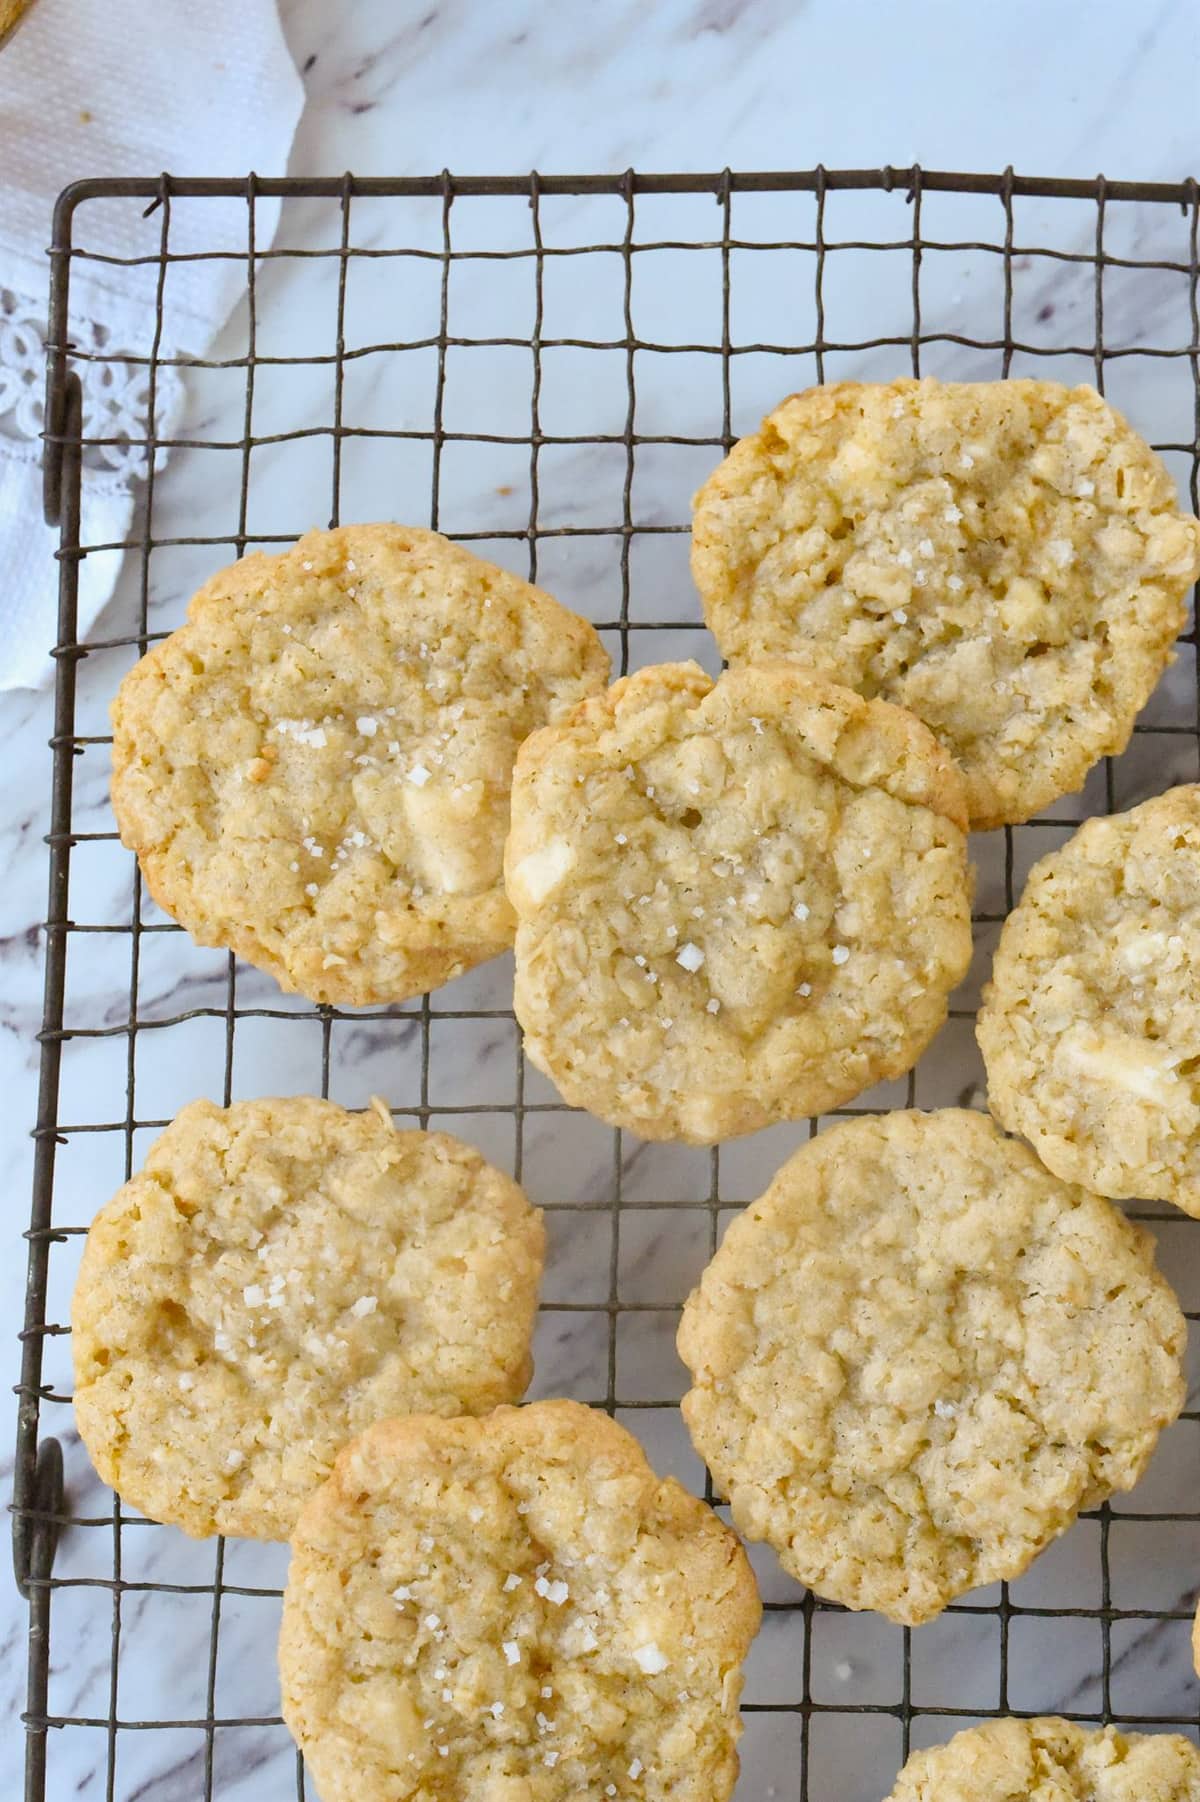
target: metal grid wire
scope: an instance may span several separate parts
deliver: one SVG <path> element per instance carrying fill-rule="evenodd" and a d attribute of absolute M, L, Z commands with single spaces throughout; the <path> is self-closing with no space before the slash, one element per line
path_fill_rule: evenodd
<path fill-rule="evenodd" d="M 62 528 L 45 1005 L 14 1508 L 17 1576 L 30 1605 L 27 1798 L 66 1794 L 47 1762 L 71 1735 L 90 1735 L 87 1776 L 70 1784 L 86 1796 L 188 1798 L 230 1796 L 237 1783 L 220 1749 L 241 1728 L 286 1735 L 276 1715 L 231 1709 L 219 1679 L 223 1628 L 243 1603 L 257 1606 L 259 1658 L 271 1659 L 277 1585 L 234 1579 L 255 1570 L 217 1541 L 198 1580 L 163 1582 L 142 1544 L 173 1532 L 131 1516 L 114 1497 L 83 1510 L 62 1487 L 59 1436 L 71 1435 L 65 1386 L 46 1378 L 46 1349 L 67 1332 L 64 1307 L 48 1308 L 56 1259 L 77 1250 L 88 1217 L 65 1218 L 54 1202 L 56 1157 L 93 1134 L 121 1146 L 126 1176 L 140 1160 L 148 1129 L 166 1124 L 139 1106 L 139 1040 L 171 1059 L 172 1035 L 190 1021 L 215 1020 L 223 1033 L 223 1101 L 235 1095 L 234 1044 L 251 1019 L 318 1038 L 322 1094 L 329 1092 L 338 1025 L 419 1036 L 411 1087 L 387 1096 L 400 1118 L 485 1134 L 487 1116 L 512 1119 L 512 1168 L 523 1176 L 529 1124 L 549 1115 L 567 1144 L 584 1122 L 527 1074 L 511 1012 L 499 1006 L 446 1006 L 454 991 L 392 1009 L 356 1010 L 250 1003 L 247 972 L 229 959 L 218 1004 L 165 1014 L 147 1007 L 141 973 L 151 935 L 180 933 L 147 904 L 131 858 L 128 919 L 88 925 L 69 886 L 73 852 L 117 835 L 75 829 L 71 790 L 81 760 L 107 757 L 107 736 L 77 727 L 77 683 L 164 635 L 153 615 L 152 559 L 169 547 L 200 547 L 211 569 L 252 545 L 289 542 L 293 533 L 261 534 L 249 516 L 253 452 L 303 438 L 329 441 L 329 523 L 343 510 L 343 458 L 354 439 L 405 440 L 429 446 L 428 524 L 441 526 L 446 447 L 469 442 L 527 449 L 528 511 L 522 524 L 452 535 L 525 546 L 532 581 L 552 540 L 602 538 L 619 562 L 619 607 L 599 624 L 621 667 L 672 655 L 682 622 L 632 607 L 631 554 L 641 539 L 687 533 L 686 516 L 643 520 L 635 506 L 635 471 L 650 446 L 703 447 L 715 462 L 735 438 L 732 371 L 749 354 L 795 359 L 792 387 L 842 371 L 846 354 L 886 353 L 891 373 L 941 373 L 950 350 L 991 356 L 984 374 L 1009 375 L 1015 358 L 1087 357 L 1098 388 L 1117 359 L 1165 359 L 1191 395 L 1188 429 L 1156 447 L 1187 460 L 1193 509 L 1200 466 L 1200 193 L 1194 180 L 1175 186 L 896 171 L 792 174 L 396 180 L 90 181 L 66 192 L 56 214 L 47 414 L 46 511 Z M 858 1617 L 769 1578 L 759 1681 L 748 1686 L 746 1751 L 759 1733 L 784 1735 L 769 1794 L 810 1802 L 851 1795 L 849 1778 L 829 1787 L 814 1742 L 839 1715 L 865 1745 L 871 1716 L 892 1729 L 881 1767 L 894 1772 L 909 1751 L 990 1714 L 1043 1711 L 1021 1677 L 1040 1648 L 1052 1657 L 1062 1622 L 1099 1636 L 1099 1680 L 1066 1712 L 1081 1720 L 1197 1729 L 1196 1708 L 1123 1705 L 1119 1681 L 1131 1658 L 1156 1659 L 1154 1632 L 1165 1623 L 1181 1648 L 1191 1571 L 1138 1607 L 1118 1579 L 1133 1522 L 1178 1560 L 1178 1530 L 1200 1527 L 1200 1513 L 1160 1494 L 1092 1513 L 1099 1586 L 1025 1583 L 952 1606 L 944 1620 L 988 1635 L 988 1695 L 931 1695 L 914 1676 L 917 1635 L 892 1628 L 877 1691 L 839 1700 L 829 1671 Z M 67 336 L 71 266 L 106 255 L 74 241 L 78 209 L 92 201 L 145 203 L 158 243 L 140 259 L 157 286 L 145 344 L 122 358 L 149 389 L 148 466 L 139 528 L 123 546 L 80 541 L 80 462 L 107 441 L 83 430 L 77 369 L 90 354 Z M 681 1295 L 646 1294 L 636 1249 L 683 1218 L 704 1223 L 693 1251 L 701 1263 L 716 1244 L 726 1209 L 748 1194 L 725 1178 L 732 1147 L 701 1154 L 684 1207 L 629 1185 L 639 1148 L 614 1130 L 603 1191 L 565 1202 L 534 1192 L 568 1236 L 596 1237 L 595 1298 L 547 1300 L 542 1324 L 578 1314 L 601 1322 L 602 1348 L 582 1398 L 632 1421 L 675 1410 L 679 1391 L 644 1394 L 619 1352 L 618 1323 L 640 1316 L 672 1333 Z M 173 209 L 213 198 L 245 203 L 245 352 L 228 359 L 169 358 L 162 354 L 164 285 L 180 254 L 172 248 Z M 204 1606 L 202 1707 L 170 1719 L 149 1718 L 125 1672 L 149 1600 L 159 1593 Z M 720 337 L 682 344 L 637 335 L 633 272 L 649 259 L 681 250 L 719 263 Z M 157 534 L 155 453 L 169 446 L 225 449 L 240 460 L 230 529 L 211 535 Z M 393 259 L 397 283 L 422 260 L 440 272 L 436 331 L 361 349 L 347 342 L 347 286 L 369 259 Z M 262 350 L 263 283 L 273 257 L 325 258 L 337 268 L 330 348 L 302 356 Z M 623 355 L 626 408 L 620 431 L 553 433 L 542 429 L 543 369 L 549 349 Z M 527 352 L 532 380 L 522 412 L 493 433 L 452 431 L 446 414 L 447 356 L 483 346 Z M 716 358 L 721 380 L 714 429 L 691 436 L 639 430 L 638 360 L 647 352 Z M 358 356 L 402 356 L 418 349 L 437 358 L 431 413 L 413 426 L 358 428 L 345 415 L 346 372 Z M 624 462 L 619 519 L 596 524 L 540 519 L 544 457 L 550 446 L 618 446 Z M 605 338 L 549 334 L 543 288 L 551 259 L 604 252 L 620 260 L 622 329 Z M 232 370 L 244 383 L 243 431 L 235 439 L 165 438 L 154 430 L 159 373 L 171 362 L 190 372 Z M 982 255 L 1001 271 L 1002 316 L 990 338 L 926 326 L 922 310 L 923 262 L 945 252 Z M 532 263 L 533 314 L 524 333 L 455 333 L 451 275 L 462 260 Z M 431 1077 L 431 1038 L 445 1021 L 511 1037 L 515 1060 L 510 1098 L 445 1097 Z M 1169 344 L 1105 344 L 1105 290 L 1115 270 L 1187 281 L 1187 325 Z M 757 282 L 803 268 L 815 330 L 797 342 L 739 342 L 734 330 L 735 266 L 739 252 L 753 252 Z M 1014 335 L 1015 274 L 1034 257 L 1087 277 L 1091 313 L 1057 335 Z M 854 253 L 894 252 L 904 279 L 884 282 L 889 329 L 871 338 L 845 338 L 828 300 L 831 267 Z M 63 1050 L 91 1039 L 124 1045 L 124 1114 L 101 1120 L 59 1117 Z M 256 435 L 256 386 L 273 367 L 323 371 L 330 424 Z M 82 642 L 75 631 L 81 559 L 123 549 L 137 572 L 123 617 Z M 991 836 L 1004 855 L 992 902 L 975 916 L 984 934 L 1004 917 L 1029 861 L 1090 808 L 1077 802 L 1027 827 Z M 623 211 L 624 231 L 602 243 L 547 243 L 541 215 L 549 197 L 603 198 Z M 256 244 L 256 202 L 279 195 L 337 220 L 317 247 L 260 251 Z M 524 201 L 529 236 L 509 248 L 463 248 L 455 238 L 456 202 Z M 638 232 L 643 196 L 707 196 L 714 230 L 666 240 Z M 100 1704 L 80 1711 L 52 1703 L 51 1671 L 101 1644 L 109 1636 Z M 1200 690 L 1138 730 L 1199 776 Z M 994 228 L 965 240 L 925 233 L 922 208 L 931 195 L 985 196 Z M 1117 255 L 1105 246 L 1113 213 L 1181 223 L 1182 253 Z M 73 953 L 94 934 L 127 998 L 115 1020 L 70 984 Z M 739 238 L 734 210 L 740 196 L 810 207 L 807 232 Z M 829 231 L 833 196 L 870 195 L 887 208 L 888 231 L 859 237 Z M 1076 226 L 1047 242 L 1022 244 L 1014 220 L 1021 200 L 1075 207 Z M 118 1749 L 140 1733 L 181 1739 L 153 1783 Z M 354 205 L 391 202 L 394 236 L 367 249 L 354 243 Z M 440 203 L 440 242 L 410 243 L 402 236 L 408 202 Z M 1183 1223 L 1194 1269 L 1200 1226 L 1165 1208 L 1141 1212 L 1177 1237 Z M 51 1658 L 51 1619 L 71 1602 L 70 1637 Z M 1128 804 L 1108 763 L 1095 805 Z M 1197 1409 L 1172 1432 L 1190 1435 L 1184 1464 L 1194 1479 Z M 901 1104 L 928 1103 L 915 1071 L 894 1095 Z M 299 1760 L 277 1794 L 306 1794 Z M 100 1546 L 98 1561 L 81 1552 L 61 1575 L 65 1547 Z M 556 1390 L 553 1353 L 541 1357 L 541 1387 Z M 1078 208 L 1091 213 L 1090 242 L 1079 242 Z M 192 1098 L 184 1066 L 175 1103 Z M 745 1784 L 767 1765 L 748 1757 Z"/>

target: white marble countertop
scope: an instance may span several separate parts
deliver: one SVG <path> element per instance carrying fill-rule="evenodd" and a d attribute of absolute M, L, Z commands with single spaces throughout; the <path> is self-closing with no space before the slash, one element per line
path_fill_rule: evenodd
<path fill-rule="evenodd" d="M 681 0 L 543 8 L 522 0 L 399 7 L 382 0 L 283 0 L 285 27 L 309 92 L 291 173 L 419 174 L 808 168 L 900 165 L 1177 181 L 1195 170 L 1200 13 L 1186 0 L 1131 10 L 1115 0 L 1025 0 L 971 9 L 940 0 L 887 8 L 861 0 Z M 45 897 L 49 698 L 25 693 L 0 700 L 0 842 L 7 879 L 0 894 L 0 1147 L 9 1211 L 9 1252 L 0 1273 L 13 1379 L 22 1299 Z M 148 1594 L 142 1580 L 211 1585 L 215 1550 L 162 1529 L 127 1526 L 121 1535 L 125 1581 L 116 1695 L 121 1718 L 197 1721 L 206 1714 L 211 1596 Z M 428 517 L 434 350 L 369 355 L 348 366 L 345 422 L 419 436 L 344 442 L 341 517 Z M 708 1154 L 624 1145 L 624 1199 L 680 1204 L 621 1220 L 621 1294 L 678 1300 L 709 1246 Z M 330 517 L 329 369 L 260 370 L 255 432 L 315 429 L 315 435 L 254 453 L 249 532 L 292 533 Z M 543 1319 L 536 1390 L 602 1400 L 607 1382 L 609 1216 L 555 1211 L 546 1298 L 597 1306 Z M 274 1716 L 273 1600 L 243 1593 L 277 1584 L 285 1562 L 278 1548 L 229 1546 L 214 1700 L 219 1718 Z M 1009 1627 L 1009 1703 L 1017 1709 L 1100 1709 L 1100 1626 L 1018 1616 Z M 812 1626 L 812 1693 L 818 1704 L 898 1704 L 903 1636 L 876 1618 L 821 1611 Z M 914 1707 L 989 1708 L 998 1700 L 999 1629 L 995 1617 L 959 1612 L 912 1636 Z M 51 1714 L 102 1720 L 109 1710 L 111 1594 L 85 1584 L 54 1593 Z M 523 530 L 529 518 L 528 445 L 446 445 L 440 523 L 453 532 Z M 817 1713 L 810 1728 L 810 1802 L 878 1802 L 901 1759 L 895 1717 Z M 720 341 L 717 255 L 662 251 L 638 260 L 633 299 L 638 335 L 659 343 Z M 1120 1621 L 1111 1632 L 1111 1705 L 1117 1715 L 1197 1713 L 1183 1625 Z M 204 1016 L 136 1038 L 137 1118 L 153 1120 L 224 1084 L 224 1021 Z M 612 1185 L 612 1134 L 585 1119 L 532 1113 L 524 1131 L 524 1177 L 537 1202 L 602 1201 Z M 389 344 L 437 331 L 438 264 L 365 259 L 354 267 L 347 304 L 348 344 Z M 1200 1567 L 1195 1526 L 1115 1522 L 1110 1535 L 1113 1602 L 1122 1608 L 1181 1606 Z M 682 537 L 662 533 L 634 544 L 630 613 L 679 622 L 665 634 L 630 634 L 631 661 L 713 651 L 698 627 Z M 337 264 L 275 259 L 259 279 L 259 350 L 302 356 L 331 348 Z M 445 421 L 449 431 L 520 434 L 529 420 L 529 353 L 459 350 L 448 359 Z M 625 353 L 563 349 L 545 359 L 540 425 L 550 434 L 624 429 Z M 376 1091 L 410 1105 L 420 1032 L 404 1018 L 338 1022 L 331 1037 L 331 1093 L 352 1105 Z M 718 357 L 638 353 L 638 432 L 704 437 L 722 430 Z M 811 335 L 811 255 L 783 252 L 766 280 L 751 250 L 734 254 L 732 332 L 741 342 L 796 343 Z M 880 251 L 878 264 L 829 259 L 826 335 L 844 343 L 909 331 L 909 254 Z M 510 1022 L 435 1022 L 430 1073 L 435 1103 L 511 1099 L 516 1046 Z M 205 1733 L 186 1726 L 121 1734 L 111 1792 L 128 1802 L 187 1802 L 205 1795 Z M 241 458 L 198 449 L 176 453 L 155 485 L 155 535 L 203 536 L 231 530 Z M 619 522 L 626 457 L 621 444 L 542 449 L 540 524 Z M 998 335 L 1002 297 L 995 257 L 929 252 L 921 270 L 925 330 L 989 342 Z M 1014 318 L 1030 343 L 1091 342 L 1092 269 L 1032 258 L 1017 266 Z M 623 335 L 620 257 L 548 263 L 545 335 L 609 339 Z M 317 1023 L 259 1017 L 238 1025 L 235 1094 L 315 1087 L 323 1039 Z M 224 959 L 168 934 L 142 938 L 140 1018 L 225 1006 Z M 1109 272 L 1105 299 L 1108 342 L 1133 347 L 1187 341 L 1186 282 L 1159 272 Z M 531 319 L 528 261 L 456 263 L 451 304 L 461 335 L 527 335 Z M 217 1728 L 214 1795 L 281 1802 L 295 1794 L 294 1761 L 282 1727 Z M 1192 437 L 1187 364 L 1134 356 L 1108 365 L 1109 390 L 1149 437 L 1174 443 Z M 538 579 L 600 623 L 616 618 L 619 538 L 543 539 Z M 73 1041 L 64 1057 L 62 1119 L 124 1118 L 127 1038 Z M 690 491 L 717 456 L 709 446 L 640 449 L 631 503 L 635 524 L 682 524 Z M 1097 1608 L 1100 1527 L 1088 1520 L 1052 1549 L 1012 1593 L 1015 1602 Z M 71 947 L 73 1023 L 113 1027 L 128 1018 L 128 943 L 100 935 Z M 738 1802 L 799 1797 L 799 1713 L 751 1715 Z M 672 1316 L 638 1315 L 621 1324 L 616 1393 L 631 1402 L 678 1395 Z M 61 1153 L 56 1221 L 82 1224 L 122 1177 L 124 1137 L 71 1137 Z M 771 1614 L 750 1661 L 748 1703 L 799 1703 L 803 1625 L 798 1615 Z M 129 919 L 129 866 L 118 847 L 96 843 L 75 854 L 71 916 L 103 925 Z M 110 1752 L 102 1726 L 51 1732 L 49 1798 L 105 1796 Z M 747 429 L 778 394 L 816 378 L 812 359 L 764 352 L 734 359 L 732 429 Z M 1116 767 L 1118 804 L 1198 774 L 1190 739 L 1143 737 Z M 957 1101 L 979 1074 L 968 1022 L 953 1020 L 918 1074 L 921 1105 Z M 1195 1423 L 1175 1429 L 1135 1501 L 1142 1511 L 1195 1506 Z M 150 579 L 154 625 L 169 625 L 221 552 L 183 547 L 155 554 Z M 1133 257 L 1186 260 L 1186 221 L 1158 209 L 1112 213 L 1113 242 Z M 356 202 L 355 244 L 440 244 L 440 211 Z M 241 434 L 242 374 L 190 380 L 187 435 L 225 439 Z M 755 1193 L 800 1135 L 780 1129 L 727 1149 L 721 1198 L 734 1206 Z M 571 201 L 544 207 L 547 243 L 621 242 L 625 203 Z M 527 205 L 454 207 L 455 244 L 466 249 L 529 245 Z M 902 237 L 912 228 L 902 196 L 831 200 L 829 235 Z M 720 230 L 712 198 L 638 203 L 638 236 L 689 240 Z M 25 1608 L 0 1584 L 0 1708 L 15 1717 L 25 1700 Z M 1086 252 L 1095 226 L 1091 206 L 1027 204 L 1017 229 Z M 734 235 L 811 237 L 811 197 L 740 205 Z M 670 1407 L 627 1415 L 662 1468 L 699 1476 L 676 1414 Z M 1000 202 L 929 201 L 928 235 L 996 239 Z M 64 1577 L 109 1577 L 113 1530 L 81 1527 L 65 1535 L 56 1569 Z M 126 656 L 90 657 L 80 675 L 80 730 L 98 732 Z M 62 1406 L 47 1405 L 45 1428 L 64 1436 L 73 1508 L 108 1515 Z M 1178 1222 L 1162 1228 L 1163 1261 L 1191 1307 L 1198 1306 L 1200 1236 Z M 77 765 L 77 826 L 108 831 L 105 753 L 99 746 Z M 289 203 L 277 242 L 303 250 L 336 242 L 336 209 Z M 946 376 L 999 375 L 999 353 L 948 342 L 929 346 L 923 367 Z M 447 1006 L 506 1007 L 508 970 L 502 962 L 454 985 Z M 445 1122 L 503 1161 L 513 1158 L 512 1123 L 482 1114 Z M 827 374 L 907 372 L 904 350 L 830 352 Z M 1194 671 L 1182 658 L 1148 716 L 1163 724 L 1185 717 Z M 981 901 L 1003 905 L 1002 849 L 979 845 Z M 290 1009 L 264 977 L 239 976 L 238 1006 Z M 20 1733 L 0 1745 L 0 1796 L 19 1793 Z M 63 1319 L 74 1251 L 52 1257 L 51 1308 Z M 125 632 L 138 572 L 129 560 L 107 626 Z M 527 544 L 501 535 L 482 547 L 526 574 Z M 1013 364 L 1089 380 L 1083 356 Z M 769 1600 L 796 1599 L 768 1557 L 755 1556 Z M 1017 876 L 1054 833 L 1017 833 Z M 942 1738 L 957 1722 L 917 1714 L 914 1743 Z M 239 355 L 244 308 L 223 332 L 217 354 Z M 47 1374 L 66 1383 L 65 1340 L 48 1347 Z M 12 1482 L 8 1411 L 0 1438 L 0 1486 Z M 987 970 L 987 933 L 964 1006 Z M 552 1098 L 531 1076 L 526 1099 Z"/>

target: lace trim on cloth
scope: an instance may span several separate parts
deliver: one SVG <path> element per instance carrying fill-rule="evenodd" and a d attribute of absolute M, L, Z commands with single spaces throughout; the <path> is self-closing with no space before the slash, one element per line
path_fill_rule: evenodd
<path fill-rule="evenodd" d="M 146 473 L 148 460 L 145 440 L 149 436 L 150 372 L 146 365 L 125 360 L 131 353 L 110 342 L 110 333 L 101 323 L 74 323 L 72 329 L 73 342 L 83 354 L 72 362 L 83 388 L 83 437 L 107 441 L 84 446 L 84 469 L 130 482 Z M 31 463 L 41 460 L 46 352 L 44 307 L 0 284 L 0 452 Z M 158 366 L 155 379 L 155 421 L 158 434 L 167 432 L 180 411 L 184 386 L 176 368 Z M 165 461 L 166 451 L 160 447 L 155 454 L 156 469 Z"/>

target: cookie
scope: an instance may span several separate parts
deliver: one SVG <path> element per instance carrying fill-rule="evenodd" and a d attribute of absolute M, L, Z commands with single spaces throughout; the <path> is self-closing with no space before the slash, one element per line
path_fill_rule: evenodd
<path fill-rule="evenodd" d="M 326 1802 L 388 1802 L 411 1795 L 427 1802 L 575 1802 L 579 1797 L 666 1802 L 726 1802 L 736 1781 L 741 1665 L 762 1613 L 752 1574 L 737 1539 L 702 1502 L 652 1471 L 635 1439 L 606 1416 L 571 1401 L 499 1409 L 485 1420 L 404 1419 L 377 1424 L 340 1454 L 331 1477 L 304 1507 L 294 1535 L 280 1642 L 282 1710 Z"/>
<path fill-rule="evenodd" d="M 770 1542 L 788 1573 L 832 1600 L 913 1626 L 936 1616 L 955 1596 L 995 1580 L 1014 1578 L 1085 1509 L 1133 1486 L 1184 1400 L 1185 1319 L 1153 1260 L 1153 1240 L 1103 1199 L 1059 1181 L 983 1114 L 951 1109 L 861 1118 L 826 1130 L 786 1162 L 763 1197 L 735 1219 L 684 1310 L 677 1345 L 694 1383 L 681 1405 L 689 1431 L 744 1536 Z"/>
<path fill-rule="evenodd" d="M 505 877 L 518 920 L 514 1003 L 529 1056 L 570 1102 L 646 1138 L 709 1143 L 837 1106 L 875 1082 L 907 1071 L 945 1019 L 948 993 L 967 969 L 971 948 L 963 792 L 959 776 L 928 730 L 903 710 L 859 697 L 783 662 L 728 671 L 714 684 L 695 663 L 645 668 L 531 737 L 518 753 Z"/>
<path fill-rule="evenodd" d="M 266 1539 L 286 1538 L 306 1497 L 325 1477 L 345 1440 L 381 1417 L 416 1410 L 439 1414 L 482 1411 L 521 1395 L 532 1371 L 529 1352 L 543 1252 L 543 1223 L 514 1182 L 446 1134 L 395 1131 L 382 1102 L 363 1115 L 308 1097 L 187 1106 L 154 1144 L 143 1168 L 98 1214 L 87 1237 L 72 1308 L 76 1424 L 99 1473 L 130 1504 L 197 1537 L 217 1532 Z"/>
<path fill-rule="evenodd" d="M 1099 757 L 1125 749 L 1134 721 L 1171 657 L 1171 645 L 1185 622 L 1185 593 L 1200 569 L 1200 522 L 1180 512 L 1173 480 L 1156 454 L 1093 389 L 1033 380 L 956 384 L 929 380 L 823 386 L 788 398 L 716 470 L 694 500 L 692 566 L 709 624 L 730 661 L 788 654 L 861 693 L 903 704 L 928 724 L 964 770 L 973 826 L 1022 821 L 1078 786 Z"/>
<path fill-rule="evenodd" d="M 1200 1752 L 1180 1734 L 1123 1734 L 1114 1727 L 1086 1728 L 1053 1716 L 1025 1720 L 1003 1717 L 956 1734 L 948 1743 L 912 1754 L 885 1802 L 1200 1802 Z"/>
<path fill-rule="evenodd" d="M 1200 1107 L 1195 1070 L 1200 1043 L 1200 785 L 1185 785 L 1121 814 L 1091 819 L 1061 847 L 1034 865 L 1019 903 L 1004 924 L 976 1032 L 987 1068 L 989 1106 L 1003 1125 L 1027 1138 L 1052 1172 L 1111 1197 L 1167 1200 L 1200 1217 Z"/>
<path fill-rule="evenodd" d="M 225 946 L 313 1001 L 350 1005 L 394 1002 L 428 990 L 510 947 L 515 924 L 501 884 L 513 757 L 525 735 L 607 681 L 608 659 L 592 627 L 535 588 L 431 532 L 380 523 L 310 533 L 282 556 L 250 555 L 213 577 L 191 602 L 188 624 L 151 650 L 124 679 L 113 706 L 113 801 L 123 842 L 136 853 L 153 898 L 201 944 Z"/>

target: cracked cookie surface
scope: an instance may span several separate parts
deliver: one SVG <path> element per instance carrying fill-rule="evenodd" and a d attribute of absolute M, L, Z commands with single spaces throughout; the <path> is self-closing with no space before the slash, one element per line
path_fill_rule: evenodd
<path fill-rule="evenodd" d="M 319 1002 L 356 1005 L 397 1001 L 428 990 L 511 947 L 514 921 L 501 884 L 512 762 L 525 735 L 607 680 L 608 659 L 592 627 L 540 591 L 432 532 L 380 523 L 311 532 L 283 555 L 251 554 L 210 579 L 190 603 L 188 623 L 150 651 L 124 679 L 113 706 L 113 803 L 124 844 L 135 851 L 152 895 L 200 944 L 227 946 L 290 989 Z"/>
<path fill-rule="evenodd" d="M 967 969 L 971 948 L 963 792 L 959 775 L 927 729 L 902 709 L 864 699 L 784 662 L 730 670 L 715 683 L 693 663 L 646 667 L 532 737 L 518 754 L 505 878 L 518 918 L 514 1004 L 529 1055 L 570 1102 L 646 1138 L 709 1143 L 839 1105 L 877 1080 L 906 1072 L 946 1018 L 947 995 Z"/>
<path fill-rule="evenodd" d="M 1171 789 L 1123 814 L 1090 819 L 1061 847 L 1033 866 L 1018 904 L 1004 924 L 976 1030 L 987 1068 L 989 1107 L 1004 1126 L 1027 1137 L 1049 1169 L 1111 1197 L 1167 1200 L 1200 1217 L 1200 784 Z"/>
<path fill-rule="evenodd" d="M 1007 1717 L 962 1731 L 947 1743 L 912 1754 L 885 1802 L 1200 1802 L 1200 1751 L 1180 1734 L 1123 1734 L 1113 1726 L 1092 1730 L 1053 1716 L 1026 1720 Z"/>
<path fill-rule="evenodd" d="M 515 1183 L 449 1135 L 396 1130 L 381 1103 L 360 1115 L 314 1097 L 237 1102 L 227 1109 L 203 1100 L 186 1107 L 150 1149 L 144 1168 L 99 1212 L 89 1231 L 72 1305 L 76 1421 L 99 1475 L 140 1511 L 199 1536 L 218 1532 L 265 1539 L 286 1539 L 305 1497 L 326 1477 L 339 1446 L 371 1422 L 394 1413 L 482 1411 L 520 1396 L 532 1372 L 529 1351 L 543 1252 L 543 1223 Z"/>
<path fill-rule="evenodd" d="M 710 627 L 731 662 L 785 654 L 860 692 L 906 705 L 932 728 L 965 773 L 972 824 L 978 828 L 1022 821 L 1080 785 L 1100 756 L 1123 751 L 1136 717 L 1165 668 L 1185 619 L 1185 593 L 1200 569 L 1200 523 L 1180 510 L 1173 480 L 1155 452 L 1093 389 L 1033 380 L 959 384 L 930 380 L 821 386 L 785 399 L 756 433 L 740 441 L 696 495 L 691 564 Z"/>
<path fill-rule="evenodd" d="M 343 1451 L 328 1482 L 308 1501 L 294 1535 L 280 1643 L 283 1713 L 327 1802 L 391 1802 L 410 1795 L 428 1802 L 607 1802 L 726 1802 L 736 1781 L 741 1664 L 762 1612 L 741 1544 L 704 1503 L 653 1472 L 635 1438 L 606 1416 L 571 1401 L 499 1409 L 481 1421 L 416 1418 L 380 1423 Z"/>
<path fill-rule="evenodd" d="M 1153 1259 L 1153 1239 L 1102 1198 L 1060 1182 L 983 1114 L 949 1108 L 936 1113 L 901 1112 L 836 1124 L 791 1157 L 763 1197 L 735 1219 L 684 1310 L 677 1343 L 694 1383 L 681 1405 L 690 1432 L 742 1534 L 771 1543 L 788 1572 L 826 1597 L 912 1625 L 931 1619 L 954 1597 L 988 1582 L 1014 1578 L 1086 1508 L 1135 1483 L 1184 1398 L 1185 1319 Z"/>

